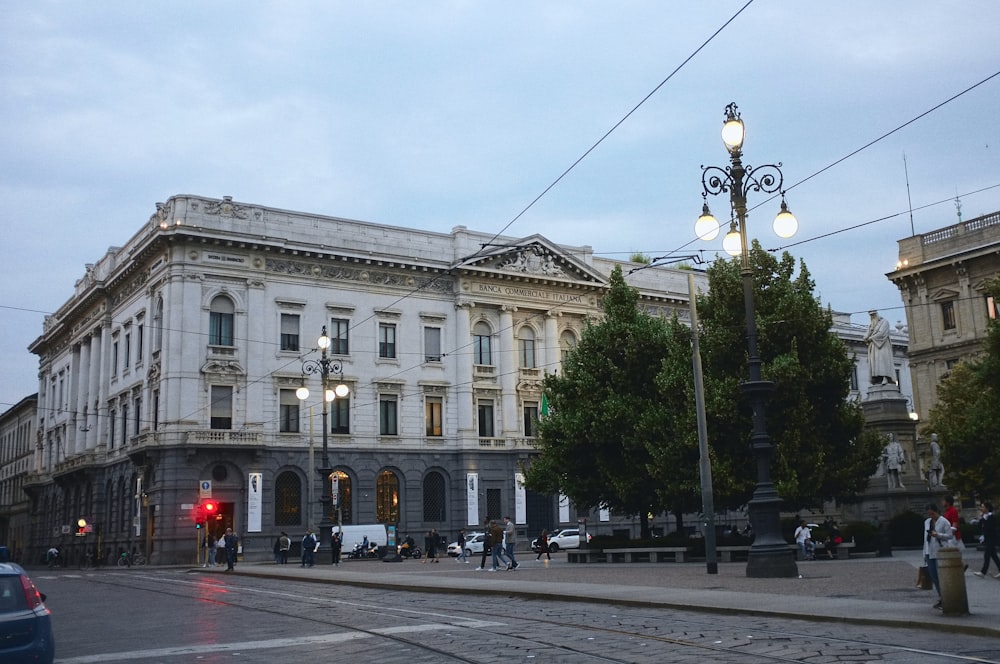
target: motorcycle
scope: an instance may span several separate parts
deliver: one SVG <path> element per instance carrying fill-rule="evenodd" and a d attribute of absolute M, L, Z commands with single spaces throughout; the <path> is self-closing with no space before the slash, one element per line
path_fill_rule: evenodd
<path fill-rule="evenodd" d="M 399 553 L 402 558 L 407 558 L 420 559 L 423 554 L 422 550 L 416 546 L 410 546 L 404 543 L 399 549 Z"/>

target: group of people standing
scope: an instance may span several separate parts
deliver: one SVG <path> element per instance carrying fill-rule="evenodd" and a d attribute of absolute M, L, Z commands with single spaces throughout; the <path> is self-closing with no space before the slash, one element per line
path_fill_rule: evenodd
<path fill-rule="evenodd" d="M 226 571 L 232 571 L 235 565 L 238 552 L 238 546 L 239 538 L 231 527 L 226 529 L 222 538 L 217 538 L 210 532 L 206 532 L 205 536 L 202 542 L 202 546 L 205 550 L 205 561 L 202 566 L 205 567 L 213 567 L 217 566 L 217 559 L 218 549 L 221 544 L 225 552 L 226 566 Z"/>

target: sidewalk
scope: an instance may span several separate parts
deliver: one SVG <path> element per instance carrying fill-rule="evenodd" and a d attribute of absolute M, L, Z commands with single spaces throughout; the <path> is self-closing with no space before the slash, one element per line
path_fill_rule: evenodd
<path fill-rule="evenodd" d="M 464 565 L 446 557 L 436 564 L 410 560 L 395 564 L 376 561 L 346 561 L 335 567 L 319 559 L 315 567 L 303 569 L 296 564 L 250 563 L 238 565 L 234 574 L 335 584 L 426 592 L 476 594 L 501 589 L 507 595 L 565 601 L 608 602 L 665 608 L 912 628 L 1000 637 L 1000 580 L 972 576 L 981 565 L 981 553 L 967 552 L 965 560 L 970 566 L 965 575 L 970 615 L 962 617 L 947 617 L 931 607 L 937 598 L 936 593 L 915 588 L 920 551 L 897 551 L 892 557 L 798 562 L 799 579 L 752 579 L 745 576 L 746 563 L 719 563 L 718 574 L 708 575 L 705 563 L 567 564 L 565 554 L 557 555 L 547 567 L 526 550 L 519 556 L 520 568 L 514 572 L 475 571 L 479 557 Z M 224 573 L 219 570 L 196 568 L 205 573 Z"/>

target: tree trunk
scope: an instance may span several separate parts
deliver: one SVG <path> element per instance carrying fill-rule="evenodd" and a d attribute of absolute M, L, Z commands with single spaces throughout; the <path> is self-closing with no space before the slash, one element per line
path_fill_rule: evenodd
<path fill-rule="evenodd" d="M 643 513 L 640 517 L 640 538 L 646 540 L 651 539 L 651 532 L 649 520 L 647 513 Z"/>
<path fill-rule="evenodd" d="M 677 533 L 684 533 L 683 518 L 683 512 L 680 510 L 675 510 L 674 514 L 676 521 Z"/>

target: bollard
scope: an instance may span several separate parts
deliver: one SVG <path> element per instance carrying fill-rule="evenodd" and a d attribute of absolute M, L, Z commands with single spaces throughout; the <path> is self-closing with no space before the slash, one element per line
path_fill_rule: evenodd
<path fill-rule="evenodd" d="M 942 613 L 947 616 L 963 616 L 969 614 L 968 600 L 964 574 L 965 567 L 960 550 L 954 547 L 942 547 L 937 554 L 937 563 L 941 594 Z"/>

